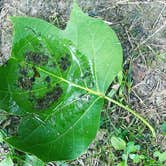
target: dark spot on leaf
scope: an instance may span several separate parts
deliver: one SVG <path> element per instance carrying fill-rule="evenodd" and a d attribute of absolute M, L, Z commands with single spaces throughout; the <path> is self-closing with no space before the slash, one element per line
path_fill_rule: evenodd
<path fill-rule="evenodd" d="M 18 87 L 25 90 L 28 90 L 32 89 L 32 86 L 35 81 L 36 76 L 37 77 L 40 77 L 40 74 L 35 67 L 28 67 L 27 65 L 25 66 L 19 66 L 19 77 L 17 83 Z M 34 76 L 30 76 L 29 72 L 31 71 L 33 75 Z"/>
<path fill-rule="evenodd" d="M 89 68 L 85 69 L 85 70 L 81 78 L 82 80 L 86 80 L 86 81 L 88 88 L 93 88 L 95 84 L 93 78 L 90 68 Z"/>
<path fill-rule="evenodd" d="M 18 87 L 25 90 L 28 90 L 32 88 L 32 82 L 33 82 L 29 76 L 28 78 L 28 73 L 29 69 L 27 65 L 23 66 L 19 65 L 19 76 L 17 82 Z"/>
<path fill-rule="evenodd" d="M 48 75 L 45 79 L 45 80 L 49 85 L 51 81 L 51 79 Z"/>
<path fill-rule="evenodd" d="M 71 64 L 70 59 L 69 61 L 69 56 L 67 53 L 65 56 L 61 57 L 59 61 L 58 62 L 59 65 L 61 70 L 66 71 L 67 69 Z"/>
<path fill-rule="evenodd" d="M 20 88 L 26 90 L 28 90 L 32 88 L 32 80 L 30 78 L 24 77 L 19 77 L 18 82 L 19 89 Z"/>
<path fill-rule="evenodd" d="M 34 73 L 33 77 L 36 78 L 36 77 L 40 77 L 40 74 L 34 66 L 33 68 L 32 68 Z"/>
<path fill-rule="evenodd" d="M 20 67 L 20 70 L 19 71 L 21 75 L 26 76 L 27 76 L 28 72 L 28 71 L 27 67 Z"/>
<path fill-rule="evenodd" d="M 63 89 L 57 84 L 53 89 L 53 90 L 45 94 L 46 95 L 40 98 L 36 99 L 35 109 L 42 110 L 48 108 L 50 106 L 60 98 L 63 92 Z"/>
<path fill-rule="evenodd" d="M 32 52 L 31 50 L 31 52 L 27 52 L 25 55 L 25 58 L 27 62 L 30 62 L 37 65 L 46 65 L 48 63 L 48 59 L 49 57 L 48 56 L 41 53 Z"/>
<path fill-rule="evenodd" d="M 40 74 L 35 67 L 32 67 L 34 75 L 33 73 L 33 76 L 29 79 L 33 82 L 35 82 L 35 78 L 38 77 L 40 77 Z"/>
<path fill-rule="evenodd" d="M 84 79 L 90 76 L 91 76 L 91 75 L 90 71 L 86 70 L 88 71 L 85 71 L 84 76 L 83 74 L 82 79 Z"/>
<path fill-rule="evenodd" d="M 55 62 L 52 62 L 49 66 L 49 67 L 53 68 L 57 68 L 55 67 L 57 66 Z"/>
<path fill-rule="evenodd" d="M 35 79 L 36 78 L 32 77 L 30 78 L 31 82 L 35 82 Z"/>
<path fill-rule="evenodd" d="M 51 87 L 51 83 L 50 85 L 51 81 L 51 78 L 48 76 L 46 76 L 45 80 L 48 86 L 48 88 Z"/>

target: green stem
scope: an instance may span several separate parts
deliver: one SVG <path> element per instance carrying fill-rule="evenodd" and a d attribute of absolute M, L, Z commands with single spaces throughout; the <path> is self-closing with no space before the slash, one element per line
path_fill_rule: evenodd
<path fill-rule="evenodd" d="M 39 70 L 55 78 L 59 79 L 64 82 L 72 86 L 86 91 L 97 96 L 100 96 L 109 101 L 115 104 L 129 112 L 135 116 L 140 120 L 151 130 L 153 137 L 156 137 L 155 131 L 153 127 L 141 116 L 136 112 L 128 107 L 113 99 L 100 92 L 95 91 L 91 89 L 84 87 L 81 86 L 67 80 L 61 77 L 57 76 L 57 75 L 46 70 L 40 67 L 35 67 Z"/>
<path fill-rule="evenodd" d="M 153 127 L 141 116 L 139 115 L 141 114 L 139 114 L 133 110 L 129 108 L 129 107 L 122 104 L 106 96 L 104 98 L 113 103 L 126 110 L 132 114 L 140 120 L 151 130 L 153 137 L 156 137 L 155 131 Z"/>

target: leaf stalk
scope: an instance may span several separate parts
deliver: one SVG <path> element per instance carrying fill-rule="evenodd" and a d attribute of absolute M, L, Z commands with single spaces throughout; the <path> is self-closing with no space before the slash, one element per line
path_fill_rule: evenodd
<path fill-rule="evenodd" d="M 57 75 L 46 70 L 40 67 L 37 67 L 37 69 L 45 73 L 50 75 L 51 76 L 61 80 L 62 81 L 72 86 L 86 91 L 97 96 L 99 96 L 113 103 L 127 111 L 132 114 L 145 124 L 150 130 L 152 132 L 152 136 L 155 137 L 156 137 L 155 131 L 153 127 L 149 124 L 149 122 L 145 119 L 138 113 L 133 110 L 127 106 L 126 106 L 119 102 L 111 98 L 100 92 L 96 91 L 93 90 L 85 87 L 83 87 L 67 80 L 61 77 L 57 76 Z"/>

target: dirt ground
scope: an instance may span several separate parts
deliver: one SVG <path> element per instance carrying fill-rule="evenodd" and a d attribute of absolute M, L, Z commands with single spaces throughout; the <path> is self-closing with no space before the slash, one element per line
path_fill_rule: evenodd
<path fill-rule="evenodd" d="M 132 85 L 128 91 L 124 94 L 126 103 L 127 103 L 149 121 L 155 127 L 157 134 L 157 138 L 155 142 L 160 148 L 162 150 L 166 150 L 166 139 L 161 135 L 160 126 L 166 119 L 166 0 L 146 0 L 137 0 L 128 2 L 124 0 L 78 0 L 78 1 L 84 12 L 93 17 L 100 17 L 115 30 L 122 44 L 124 52 L 124 69 L 131 80 Z M 1 36 L 0 41 L 0 64 L 2 64 L 9 58 L 10 54 L 12 34 L 12 26 L 8 18 L 9 16 L 18 15 L 39 17 L 52 23 L 64 29 L 71 9 L 71 4 L 72 0 L 0 0 L 0 32 Z M 88 165 L 86 160 L 87 156 L 91 156 L 89 160 L 90 165 L 96 166 L 99 165 L 104 165 L 107 163 L 99 159 L 95 153 L 97 153 L 92 146 L 89 151 L 74 163 L 74 165 Z M 112 123 L 117 123 L 118 119 L 122 116 L 126 118 L 129 126 L 132 117 L 128 114 L 121 110 L 119 110 L 110 114 Z M 103 134 L 102 128 L 97 138 L 100 143 L 105 138 L 105 134 Z M 148 135 L 146 128 L 143 134 Z M 136 119 L 135 124 L 140 124 Z M 105 151 L 106 155 L 107 151 Z"/>

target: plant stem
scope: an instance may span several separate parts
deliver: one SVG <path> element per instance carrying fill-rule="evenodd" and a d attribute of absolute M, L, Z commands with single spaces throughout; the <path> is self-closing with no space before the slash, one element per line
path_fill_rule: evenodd
<path fill-rule="evenodd" d="M 126 110 L 131 113 L 144 123 L 147 127 L 151 130 L 153 137 L 156 137 L 155 131 L 153 127 L 138 113 L 133 110 L 127 106 L 124 105 L 120 103 L 119 102 L 112 99 L 106 96 L 104 96 L 104 98 L 113 103 Z"/>
<path fill-rule="evenodd" d="M 55 78 L 59 79 L 64 82 L 72 86 L 86 91 L 97 96 L 100 96 L 105 99 L 115 104 L 129 112 L 135 116 L 140 120 L 151 130 L 153 137 L 156 137 L 155 131 L 153 127 L 139 114 L 133 110 L 119 102 L 111 98 L 100 92 L 96 91 L 93 90 L 79 85 L 69 81 L 63 78 L 58 76 L 55 74 L 40 67 L 35 67 L 39 70 Z"/>

